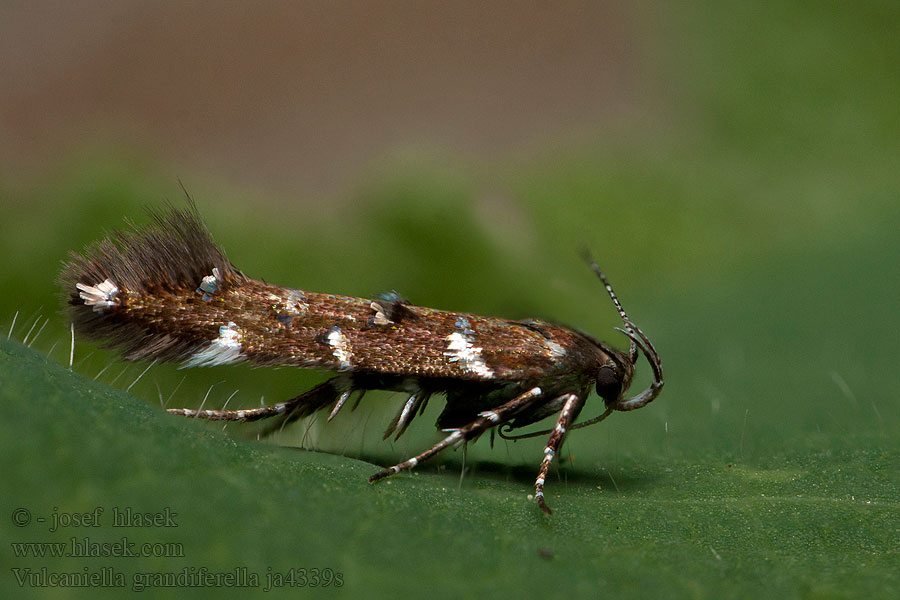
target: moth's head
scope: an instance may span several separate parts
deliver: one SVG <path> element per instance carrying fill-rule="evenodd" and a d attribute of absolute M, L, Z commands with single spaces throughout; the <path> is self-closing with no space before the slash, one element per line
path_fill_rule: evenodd
<path fill-rule="evenodd" d="M 607 279 L 596 263 L 588 256 L 589 263 L 605 287 L 623 322 L 623 327 L 618 329 L 630 339 L 630 347 L 627 355 L 604 344 L 597 344 L 605 356 L 596 374 L 596 391 L 604 400 L 608 408 L 619 410 L 630 410 L 642 407 L 654 399 L 661 391 L 663 384 L 663 376 L 660 358 L 653 345 L 647 337 L 628 317 Z M 639 356 L 639 351 L 644 355 L 652 368 L 654 380 L 648 388 L 632 398 L 625 399 L 624 396 L 631 383 Z"/>
<path fill-rule="evenodd" d="M 623 398 L 625 393 L 631 385 L 634 373 L 634 365 L 626 354 L 602 344 L 601 348 L 607 359 L 602 363 L 597 371 L 595 384 L 597 393 L 608 405 L 613 405 Z"/>

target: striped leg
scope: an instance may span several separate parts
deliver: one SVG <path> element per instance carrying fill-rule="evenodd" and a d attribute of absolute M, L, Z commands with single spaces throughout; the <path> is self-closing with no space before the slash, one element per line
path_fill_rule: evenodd
<path fill-rule="evenodd" d="M 544 457 L 541 464 L 538 476 L 535 482 L 535 499 L 542 510 L 548 514 L 552 512 L 545 502 L 544 497 L 544 483 L 554 456 L 559 450 L 564 440 L 567 429 L 575 418 L 584 404 L 585 399 L 577 394 L 568 394 L 561 410 L 555 427 L 552 432 L 547 445 L 544 450 Z"/>
<path fill-rule="evenodd" d="M 319 385 L 300 395 L 281 403 L 249 409 L 229 410 L 198 410 L 183 408 L 166 409 L 171 414 L 210 420 L 233 421 L 249 422 L 297 412 L 290 417 L 297 418 L 308 415 L 335 401 L 341 406 L 350 392 L 350 380 L 344 376 L 337 376 Z"/>
<path fill-rule="evenodd" d="M 419 463 L 433 456 L 449 446 L 471 439 L 479 435 L 489 428 L 507 421 L 517 412 L 532 403 L 542 395 L 542 391 L 539 387 L 535 387 L 495 409 L 480 413 L 477 419 L 455 431 L 428 450 L 416 456 L 373 475 L 369 479 L 370 483 L 414 467 Z"/>

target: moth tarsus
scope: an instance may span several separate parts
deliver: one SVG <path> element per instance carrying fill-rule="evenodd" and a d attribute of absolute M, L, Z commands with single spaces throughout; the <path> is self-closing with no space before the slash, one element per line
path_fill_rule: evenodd
<path fill-rule="evenodd" d="M 191 200 L 189 208 L 152 212 L 152 225 L 118 233 L 71 256 L 58 278 L 76 330 L 122 352 L 126 360 L 176 361 L 185 366 L 211 366 L 247 361 L 259 366 L 289 366 L 335 370 L 336 376 L 287 401 L 251 409 L 167 409 L 170 413 L 209 420 L 244 421 L 277 418 L 273 430 L 319 411 L 327 411 L 329 422 L 344 408 L 352 394 L 377 389 L 403 392 L 407 397 L 383 436 L 399 438 L 433 395 L 443 394 L 447 401 L 436 423 L 446 436 L 429 450 L 371 476 L 372 482 L 411 468 L 448 447 L 463 444 L 494 428 L 506 439 L 536 436 L 506 434 L 556 414 L 555 427 L 541 433 L 549 435 L 533 493 L 543 512 L 550 513 L 544 497 L 545 477 L 569 430 L 599 422 L 613 412 L 642 408 L 658 396 L 664 383 L 660 359 L 650 340 L 629 318 L 603 272 L 591 258 L 586 259 L 603 284 L 623 322 L 622 332 L 631 342 L 627 353 L 572 328 L 536 320 L 516 321 L 415 306 L 394 292 L 367 299 L 304 291 L 253 280 L 234 267 L 214 242 Z M 650 363 L 654 381 L 641 393 L 626 399 L 640 353 Z M 599 417 L 575 424 L 593 386 L 607 407 Z"/>

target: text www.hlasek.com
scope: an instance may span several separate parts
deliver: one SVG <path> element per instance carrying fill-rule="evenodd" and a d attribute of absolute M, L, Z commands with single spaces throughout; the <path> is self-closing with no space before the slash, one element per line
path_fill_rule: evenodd
<path fill-rule="evenodd" d="M 185 557 L 184 546 L 181 542 L 150 542 L 138 543 L 131 541 L 125 536 L 114 542 L 99 542 L 86 536 L 78 538 L 73 536 L 68 542 L 10 542 L 13 553 L 16 558 L 71 557 L 89 558 L 128 557 Z"/>

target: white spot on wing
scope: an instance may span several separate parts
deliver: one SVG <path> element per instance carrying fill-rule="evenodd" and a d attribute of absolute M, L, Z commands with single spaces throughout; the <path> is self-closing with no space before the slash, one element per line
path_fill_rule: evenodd
<path fill-rule="evenodd" d="M 545 344 L 550 351 L 552 357 L 558 359 L 565 357 L 567 353 L 565 349 L 559 344 L 551 340 L 545 340 Z"/>
<path fill-rule="evenodd" d="M 333 327 L 327 334 L 325 339 L 328 344 L 334 348 L 333 353 L 340 363 L 340 370 L 346 370 L 352 367 L 350 360 L 352 354 L 349 347 L 349 341 L 342 331 L 337 327 Z"/>
<path fill-rule="evenodd" d="M 80 283 L 76 283 L 76 287 L 79 291 L 79 296 L 83 300 L 85 305 L 93 307 L 93 311 L 99 313 L 103 313 L 105 309 L 109 308 L 118 304 L 117 295 L 119 290 L 113 281 L 107 278 L 103 282 L 99 283 L 94 286 L 90 286 Z"/>
<path fill-rule="evenodd" d="M 219 329 L 219 337 L 213 340 L 204 348 L 196 352 L 184 363 L 183 367 L 214 366 L 234 363 L 246 359 L 241 350 L 241 344 L 242 334 L 234 322 L 230 322 Z"/>
<path fill-rule="evenodd" d="M 481 356 L 482 347 L 474 346 L 474 332 L 470 329 L 466 328 L 462 332 L 455 332 L 446 337 L 448 344 L 444 354 L 452 362 L 458 362 L 464 370 L 478 375 L 484 378 L 488 378 L 493 377 L 494 373 L 487 365 Z"/>
<path fill-rule="evenodd" d="M 370 308 L 375 312 L 375 316 L 370 319 L 371 324 L 376 325 L 389 325 L 393 323 L 386 315 L 384 306 L 377 301 L 372 301 L 370 304 Z"/>
<path fill-rule="evenodd" d="M 283 298 L 277 296 L 273 299 L 284 303 L 287 312 L 291 314 L 298 315 L 306 314 L 310 306 L 306 303 L 306 297 L 302 291 L 289 289 Z"/>

